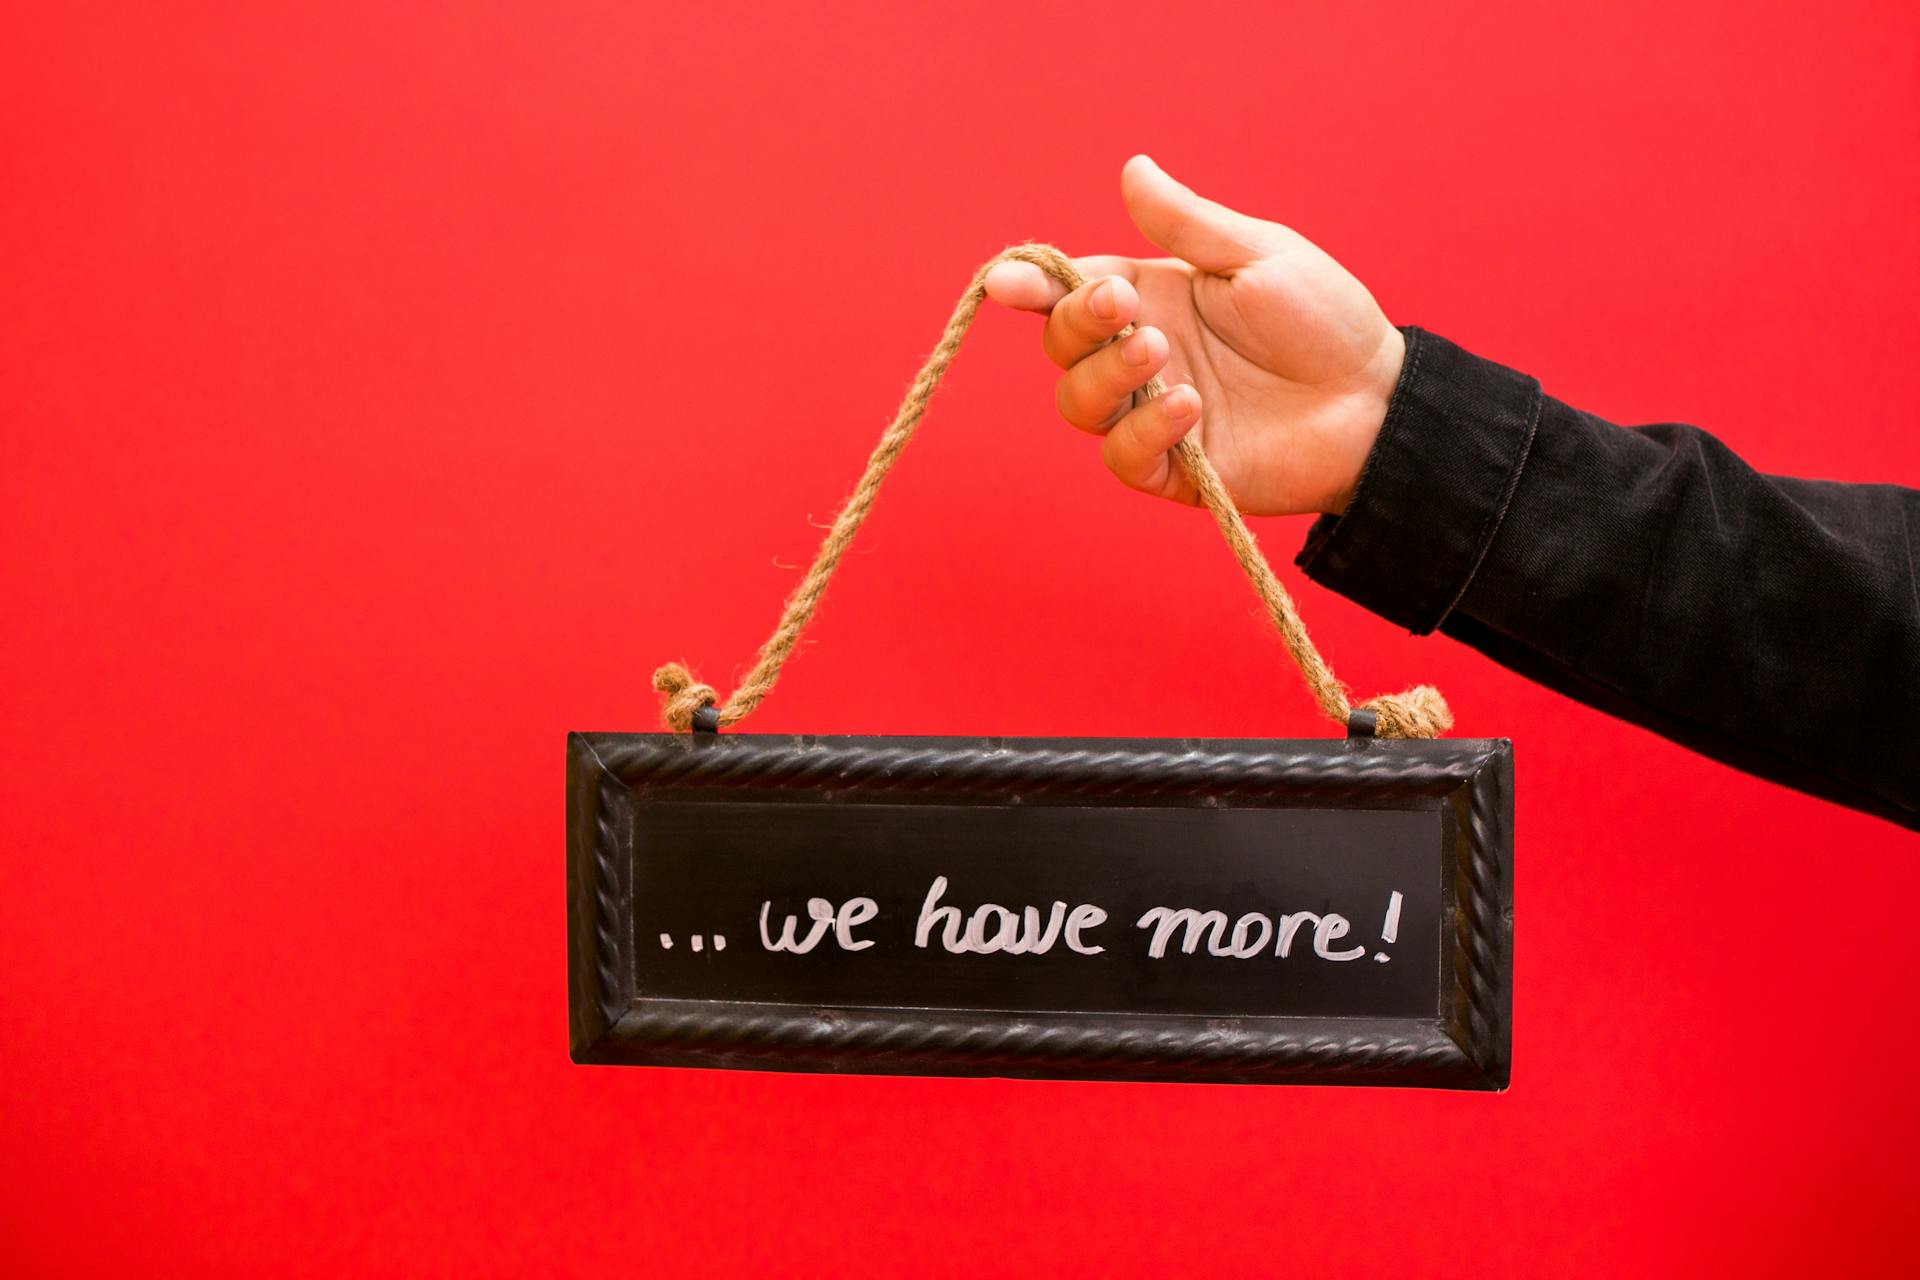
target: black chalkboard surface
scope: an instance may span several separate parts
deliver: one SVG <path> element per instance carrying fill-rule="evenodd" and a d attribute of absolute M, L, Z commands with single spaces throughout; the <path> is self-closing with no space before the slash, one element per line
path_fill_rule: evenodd
<path fill-rule="evenodd" d="M 568 882 L 572 1056 L 579 1062 L 886 1073 L 1504 1088 L 1508 1080 L 1511 981 L 1511 747 L 1506 741 L 1144 741 L 576 734 L 569 738 Z"/>

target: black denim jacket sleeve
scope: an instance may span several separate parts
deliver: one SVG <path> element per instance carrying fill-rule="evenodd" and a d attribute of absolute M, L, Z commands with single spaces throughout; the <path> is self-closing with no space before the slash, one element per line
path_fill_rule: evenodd
<path fill-rule="evenodd" d="M 1409 328 L 1406 360 L 1386 418 L 1346 513 L 1317 520 L 1297 561 L 1310 577 L 1419 635 L 1441 630 L 1533 680 L 1749 772 L 1920 830 L 1920 490 L 1773 477 L 1756 472 L 1705 431 L 1678 423 L 1623 429 L 1545 396 L 1536 380 L 1468 353 L 1437 335 Z"/>

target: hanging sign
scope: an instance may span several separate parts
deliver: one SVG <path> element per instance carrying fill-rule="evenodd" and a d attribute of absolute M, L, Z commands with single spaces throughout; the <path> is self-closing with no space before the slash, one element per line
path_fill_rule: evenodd
<path fill-rule="evenodd" d="M 1315 646 L 1203 448 L 1190 434 L 1173 448 L 1323 713 L 1350 734 L 1346 741 L 1167 741 L 777 737 L 727 733 L 768 695 L 983 301 L 986 273 L 1000 261 L 1030 262 L 1071 290 L 1083 282 L 1077 267 L 1051 245 L 1009 247 L 977 272 L 752 667 L 726 699 L 675 662 L 654 672 L 668 734 L 575 734 L 569 739 L 568 881 L 572 1055 L 579 1062 L 850 1072 L 1505 1088 L 1510 1044 L 1512 762 L 1506 740 L 1439 741 L 1453 719 L 1439 691 L 1425 685 L 1355 704 Z"/>
<path fill-rule="evenodd" d="M 876 1073 L 1503 1088 L 1509 1079 L 1512 749 L 1506 741 L 1246 741 L 846 738 L 702 734 L 574 734 L 568 741 L 568 882 L 572 1053 L 578 1062 Z"/>

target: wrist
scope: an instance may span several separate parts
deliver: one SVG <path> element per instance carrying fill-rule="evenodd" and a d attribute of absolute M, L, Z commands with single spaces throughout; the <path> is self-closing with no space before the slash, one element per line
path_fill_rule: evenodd
<path fill-rule="evenodd" d="M 1344 513 L 1356 492 L 1366 464 L 1384 423 L 1405 362 L 1406 340 L 1400 330 L 1382 320 L 1385 331 L 1375 353 L 1361 374 L 1348 430 L 1344 436 L 1337 472 L 1341 482 L 1319 509 L 1326 514 L 1337 516 Z"/>

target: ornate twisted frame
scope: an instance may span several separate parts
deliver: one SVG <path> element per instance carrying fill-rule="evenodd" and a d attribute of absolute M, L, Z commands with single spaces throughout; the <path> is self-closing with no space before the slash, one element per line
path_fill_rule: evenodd
<path fill-rule="evenodd" d="M 895 1074 L 1413 1086 L 1497 1090 L 1508 1083 L 1511 1040 L 1512 892 L 1512 750 L 1508 740 L 1081 740 L 575 733 L 568 738 L 568 910 L 571 1049 L 575 1062 Z M 1451 951 L 1432 1018 L 1382 1019 L 987 1012 L 945 1009 L 806 1006 L 657 998 L 639 994 L 632 912 L 636 806 L 657 800 L 697 800 L 718 790 L 737 800 L 796 798 L 830 802 L 1053 804 L 1105 799 L 1133 805 L 1433 810 L 1441 814 L 1443 922 L 1451 921 Z"/>

